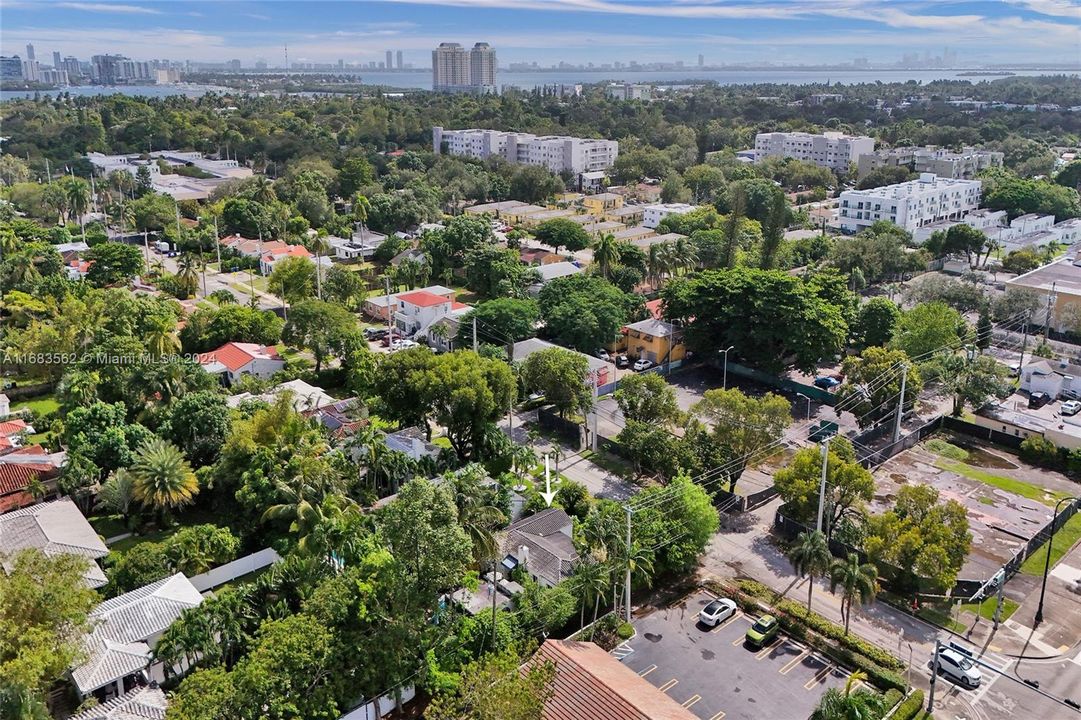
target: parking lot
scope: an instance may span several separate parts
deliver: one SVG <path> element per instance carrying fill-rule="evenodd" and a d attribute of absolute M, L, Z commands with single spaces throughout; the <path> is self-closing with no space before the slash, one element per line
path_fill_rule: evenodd
<path fill-rule="evenodd" d="M 698 591 L 669 607 L 635 621 L 636 636 L 612 652 L 630 668 L 704 720 L 806 720 L 827 688 L 843 686 L 849 672 L 804 646 L 781 635 L 760 649 L 745 645 L 744 635 L 755 619 L 740 612 L 714 629 L 701 625 L 697 619 L 699 611 L 714 597 L 706 591 Z"/>

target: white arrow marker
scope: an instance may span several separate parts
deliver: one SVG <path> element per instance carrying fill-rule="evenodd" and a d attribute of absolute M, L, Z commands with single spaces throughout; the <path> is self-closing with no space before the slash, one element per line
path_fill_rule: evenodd
<path fill-rule="evenodd" d="M 545 454 L 545 477 L 546 491 L 540 494 L 545 500 L 548 507 L 550 507 L 557 492 L 553 492 L 551 488 L 551 482 L 549 462 L 549 458 L 548 454 Z"/>

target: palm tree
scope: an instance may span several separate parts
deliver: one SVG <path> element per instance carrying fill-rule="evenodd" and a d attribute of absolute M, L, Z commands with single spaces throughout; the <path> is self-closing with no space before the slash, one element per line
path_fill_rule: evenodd
<path fill-rule="evenodd" d="M 9 262 L 8 279 L 14 285 L 26 284 L 32 282 L 40 277 L 40 273 L 38 269 L 33 256 L 28 253 L 18 253 L 11 256 Z"/>
<path fill-rule="evenodd" d="M 580 627 L 584 627 L 584 614 L 586 605 L 592 603 L 594 607 L 592 623 L 596 623 L 600 600 L 606 592 L 609 580 L 609 570 L 601 563 L 591 559 L 580 563 L 576 566 L 573 578 L 574 586 L 579 594 L 580 608 Z"/>
<path fill-rule="evenodd" d="M 861 563 L 859 556 L 855 553 L 849 553 L 846 559 L 838 559 L 834 561 L 830 569 L 830 589 L 832 593 L 839 585 L 842 590 L 842 613 L 844 620 L 845 635 L 848 635 L 852 605 L 856 600 L 861 604 L 870 603 L 874 598 L 878 590 L 877 573 L 876 567 L 870 563 Z"/>
<path fill-rule="evenodd" d="M 360 223 L 363 232 L 370 212 L 371 206 L 367 197 L 357 192 L 352 199 L 352 214 L 354 221 Z"/>
<path fill-rule="evenodd" d="M 97 372 L 78 369 L 73 369 L 64 375 L 59 385 L 57 392 L 62 414 L 68 412 L 78 407 L 90 406 L 97 398 L 97 387 L 101 379 Z"/>
<path fill-rule="evenodd" d="M 187 295 L 194 295 L 198 285 L 198 279 L 195 259 L 193 255 L 189 253 L 184 253 L 179 259 L 178 264 L 177 279 Z"/>
<path fill-rule="evenodd" d="M 808 577 L 808 589 L 807 608 L 810 612 L 813 589 L 816 577 L 824 574 L 830 570 L 832 560 L 825 535 L 818 530 L 801 532 L 789 552 L 788 557 L 792 563 L 798 575 Z"/>
<path fill-rule="evenodd" d="M 855 671 L 848 677 L 843 691 L 837 688 L 831 688 L 824 693 L 809 720 L 878 720 L 885 710 L 885 698 L 858 685 L 866 681 L 867 675 L 861 671 Z"/>
<path fill-rule="evenodd" d="M 493 531 L 507 522 L 504 513 L 492 503 L 493 494 L 483 483 L 488 478 L 482 467 L 475 465 L 469 465 L 451 475 L 455 504 L 457 508 L 459 525 L 465 530 L 472 542 L 474 560 L 478 569 L 497 555 L 499 548 Z"/>
<path fill-rule="evenodd" d="M 83 239 L 85 242 L 85 231 L 84 216 L 90 204 L 90 191 L 89 186 L 85 181 L 80 178 L 71 177 L 66 179 L 65 188 L 64 188 L 70 211 L 73 215 L 78 217 L 82 233 Z"/>
<path fill-rule="evenodd" d="M 276 193 L 272 181 L 264 175 L 260 175 L 250 181 L 251 195 L 251 199 L 264 205 L 268 205 L 274 203 L 277 199 Z"/>
<path fill-rule="evenodd" d="M 656 289 L 662 280 L 664 271 L 663 267 L 664 259 L 662 250 L 665 244 L 657 243 L 649 246 L 649 249 L 646 266 L 648 279 L 652 288 Z"/>
<path fill-rule="evenodd" d="M 129 470 L 122 468 L 116 471 L 102 486 L 96 498 L 96 506 L 120 515 L 126 519 L 128 517 L 135 499 L 134 491 L 135 487 L 134 477 Z"/>
<path fill-rule="evenodd" d="M 321 278 L 322 272 L 321 257 L 330 251 L 330 246 L 324 234 L 321 232 L 311 239 L 311 249 L 315 254 L 317 294 L 317 299 L 322 300 L 321 287 Z"/>
<path fill-rule="evenodd" d="M 619 261 L 620 257 L 618 244 L 616 238 L 610 233 L 605 233 L 595 242 L 593 250 L 593 259 L 601 273 L 602 277 L 608 279 L 611 270 Z"/>
<path fill-rule="evenodd" d="M 165 317 L 155 317 L 148 324 L 145 337 L 146 348 L 157 358 L 179 351 L 181 344 L 173 322 Z"/>
<path fill-rule="evenodd" d="M 661 245 L 658 251 L 660 272 L 660 276 L 662 283 L 666 275 L 675 275 L 678 268 L 678 258 L 673 244 L 669 242 Z"/>
<path fill-rule="evenodd" d="M 130 469 L 134 482 L 134 495 L 142 504 L 164 514 L 191 503 L 199 490 L 198 480 L 181 451 L 173 444 L 159 438 L 152 438 L 141 446 Z"/>
<path fill-rule="evenodd" d="M 697 250 L 693 244 L 686 238 L 679 238 L 671 244 L 671 253 L 673 265 L 683 274 L 691 272 L 698 265 L 698 255 Z"/>
<path fill-rule="evenodd" d="M 616 587 L 622 586 L 619 578 L 624 576 L 629 568 L 632 580 L 636 580 L 647 587 L 651 587 L 654 568 L 653 562 L 654 558 L 652 551 L 636 543 L 632 543 L 629 550 L 624 543 L 616 552 L 614 567 L 616 571 Z M 630 599 L 625 597 L 624 601 L 629 603 Z"/>
<path fill-rule="evenodd" d="M 278 493 L 285 498 L 284 502 L 269 507 L 262 516 L 262 521 L 290 520 L 289 531 L 297 536 L 299 550 L 306 555 L 310 552 L 309 539 L 316 528 L 326 519 L 341 513 L 342 508 L 336 497 L 327 496 L 321 489 L 301 480 L 295 487 L 286 483 L 277 482 Z M 353 501 L 346 500 L 347 505 Z"/>

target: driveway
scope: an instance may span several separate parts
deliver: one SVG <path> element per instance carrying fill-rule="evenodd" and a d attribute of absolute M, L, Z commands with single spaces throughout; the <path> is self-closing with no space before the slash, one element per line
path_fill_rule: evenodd
<path fill-rule="evenodd" d="M 697 591 L 676 604 L 635 621 L 636 636 L 612 651 L 630 668 L 704 720 L 806 720 L 827 688 L 843 686 L 849 673 L 805 646 L 781 635 L 760 649 L 746 645 L 743 637 L 755 619 L 740 612 L 717 627 L 709 628 L 697 622 L 698 612 L 714 597 L 706 591 Z"/>

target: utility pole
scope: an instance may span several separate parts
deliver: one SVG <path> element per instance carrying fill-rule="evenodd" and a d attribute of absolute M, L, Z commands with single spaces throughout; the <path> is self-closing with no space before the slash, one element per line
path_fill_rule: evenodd
<path fill-rule="evenodd" d="M 1048 343 L 1053 304 L 1054 306 L 1056 299 L 1055 289 L 1057 282 L 1053 282 L 1052 287 L 1048 295 L 1045 317 L 1044 334 L 1044 343 Z"/>
<path fill-rule="evenodd" d="M 220 239 L 218 227 L 218 222 L 216 216 L 213 218 L 214 226 L 214 238 L 217 260 L 219 267 L 217 271 L 222 272 L 221 258 L 220 253 Z"/>
<path fill-rule="evenodd" d="M 385 280 L 386 298 L 387 327 L 388 333 L 388 348 L 391 343 L 391 333 L 392 325 L 391 318 L 392 320 L 391 305 L 390 278 L 388 274 L 384 279 Z"/>
<path fill-rule="evenodd" d="M 1028 323 L 1029 315 L 1026 314 L 1025 322 L 1023 324 L 1023 339 L 1020 351 L 1020 358 L 1017 370 L 1019 379 L 1024 366 L 1024 356 L 1027 345 L 1028 329 Z"/>
<path fill-rule="evenodd" d="M 180 221 L 180 216 L 178 203 L 174 201 L 175 215 L 177 231 L 177 248 L 179 251 L 180 244 L 182 241 L 182 233 Z"/>
<path fill-rule="evenodd" d="M 997 601 L 993 617 L 993 626 L 997 631 L 1001 618 L 1001 611 L 1003 604 L 1003 597 L 1005 581 L 1004 580 L 999 583 L 997 595 Z"/>
<path fill-rule="evenodd" d="M 624 506 L 626 514 L 627 525 L 626 530 L 626 540 L 627 566 L 625 574 L 625 619 L 628 624 L 631 620 L 631 575 L 630 562 L 632 542 L 631 539 L 631 532 L 632 510 L 628 504 Z"/>
<path fill-rule="evenodd" d="M 930 681 L 930 686 L 928 698 L 927 713 L 933 712 L 936 681 L 939 673 L 939 663 L 941 647 L 941 643 L 936 637 L 935 651 L 932 666 L 932 675 Z"/>
<path fill-rule="evenodd" d="M 598 448 L 599 417 L 596 406 L 598 399 L 598 395 L 599 389 L 598 385 L 599 381 L 599 372 L 593 373 L 593 385 L 592 389 L 593 407 L 592 417 L 593 423 L 593 430 L 591 442 L 591 448 L 595 453 Z"/>
<path fill-rule="evenodd" d="M 476 353 L 478 352 L 477 321 L 475 315 L 472 319 L 472 336 L 473 352 Z"/>
<path fill-rule="evenodd" d="M 893 436 L 893 442 L 896 443 L 900 438 L 906 388 L 908 366 L 902 362 L 901 369 L 901 389 L 898 401 L 898 405 Z"/>
<path fill-rule="evenodd" d="M 826 480 L 827 480 L 828 458 L 830 438 L 827 436 L 822 443 L 822 466 L 816 528 L 818 532 L 822 533 L 824 511 Z"/>

